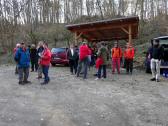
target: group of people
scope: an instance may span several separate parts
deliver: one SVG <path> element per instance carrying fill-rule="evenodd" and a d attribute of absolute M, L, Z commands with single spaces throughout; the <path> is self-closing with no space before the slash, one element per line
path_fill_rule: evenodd
<path fill-rule="evenodd" d="M 97 49 L 89 47 L 86 42 L 83 42 L 79 49 L 75 46 L 74 48 L 72 44 L 68 51 L 67 55 L 69 60 L 70 70 L 71 73 L 76 75 L 78 78 L 82 72 L 83 76 L 83 80 L 87 78 L 88 67 L 92 64 L 93 66 L 94 62 L 97 70 L 96 76 L 97 76 L 96 80 L 100 79 L 101 77 L 106 78 L 107 76 L 107 74 L 106 69 L 108 64 L 108 60 L 110 59 L 110 52 L 105 42 L 101 42 L 101 44 Z M 127 43 L 126 48 L 123 52 L 122 49 L 119 45 L 117 41 L 116 43 L 115 41 L 114 46 L 111 50 L 112 66 L 112 75 L 113 73 L 114 75 L 116 68 L 119 75 L 120 73 L 121 62 L 123 61 L 124 63 L 123 67 L 125 67 L 127 72 L 127 74 L 132 74 L 133 68 L 133 61 L 135 53 L 135 50 L 130 43 Z M 102 73 L 102 69 L 103 71 L 103 75 L 101 75 Z M 124 62 L 123 60 L 124 58 Z M 74 73 L 73 72 L 74 70 Z"/>
<path fill-rule="evenodd" d="M 109 62 L 111 56 L 111 60 L 112 74 L 114 74 L 116 70 L 116 68 L 119 75 L 120 73 L 120 68 L 121 66 L 125 68 L 126 68 L 126 73 L 128 74 L 132 74 L 133 70 L 133 61 L 135 53 L 135 50 L 131 44 L 132 43 L 127 43 L 125 49 L 121 48 L 118 43 L 119 42 L 115 42 L 110 52 L 109 50 L 106 43 L 102 41 L 98 48 L 88 46 L 86 42 L 83 42 L 80 46 L 79 48 L 76 46 L 71 45 L 67 52 L 67 57 L 69 61 L 70 71 L 70 72 L 78 77 L 82 74 L 83 74 L 83 79 L 87 79 L 88 68 L 91 66 L 95 65 L 97 72 L 95 75 L 98 77 L 94 80 L 98 80 L 107 77 L 107 71 L 106 73 L 107 66 Z M 51 57 L 51 53 L 48 47 L 48 43 L 40 41 L 37 47 L 36 47 L 35 43 L 30 46 L 26 47 L 25 43 L 23 42 L 17 44 L 15 49 L 14 50 L 14 58 L 16 62 L 16 66 L 15 73 L 19 75 L 19 84 L 22 85 L 27 84 L 32 82 L 28 81 L 30 64 L 31 64 L 31 72 L 35 71 L 39 73 L 38 74 L 37 78 L 40 79 L 42 78 L 42 72 L 44 75 L 44 81 L 41 85 L 47 84 L 50 80 L 48 73 L 50 65 Z M 159 45 L 159 41 L 157 39 L 155 42 L 154 40 L 154 44 L 149 50 L 149 54 L 148 56 L 151 60 L 151 65 L 152 77 L 151 81 L 155 81 L 159 82 L 160 70 L 160 62 L 163 56 L 162 49 Z M 111 55 L 110 57 L 110 53 L 111 51 Z"/>
<path fill-rule="evenodd" d="M 21 85 L 28 84 L 32 82 L 28 81 L 29 75 L 29 71 L 30 65 L 31 63 L 31 72 L 35 71 L 39 73 L 38 74 L 37 78 L 40 79 L 42 78 L 42 74 L 44 74 L 44 82 L 40 84 L 43 84 L 41 85 L 47 84 L 50 80 L 49 76 L 48 75 L 49 68 L 51 59 L 51 53 L 46 42 L 40 41 L 37 48 L 33 43 L 31 46 L 25 46 L 27 45 L 23 42 L 17 44 L 15 49 L 14 50 L 14 58 L 16 62 L 16 65 L 15 74 L 18 74 L 19 76 L 19 82 L 17 82 Z"/>

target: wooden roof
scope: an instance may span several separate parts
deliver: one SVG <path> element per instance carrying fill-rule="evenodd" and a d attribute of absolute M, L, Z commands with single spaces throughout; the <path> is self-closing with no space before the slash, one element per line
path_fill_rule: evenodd
<path fill-rule="evenodd" d="M 119 40 L 125 40 L 129 39 L 129 35 L 131 34 L 131 36 L 133 39 L 137 38 L 138 34 L 139 17 L 137 16 L 133 16 L 135 17 L 116 18 L 116 19 L 98 21 L 94 22 L 84 23 L 78 24 L 66 25 L 66 28 L 72 32 L 76 34 L 77 38 L 81 38 L 86 39 L 89 41 L 102 41 Z"/>

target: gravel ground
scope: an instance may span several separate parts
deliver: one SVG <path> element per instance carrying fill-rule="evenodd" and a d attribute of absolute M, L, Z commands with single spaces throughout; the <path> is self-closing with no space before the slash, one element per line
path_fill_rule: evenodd
<path fill-rule="evenodd" d="M 37 73 L 30 73 L 30 79 L 33 83 L 30 85 L 26 85 L 22 86 L 18 85 L 17 77 L 14 73 L 14 66 L 9 66 L 5 65 L 0 67 L 0 126 L 168 126 L 168 80 L 164 79 L 159 83 L 149 81 L 151 76 L 140 71 L 135 71 L 132 76 L 124 74 L 118 75 L 111 75 L 109 70 L 107 79 L 95 81 L 93 75 L 95 69 L 91 69 L 89 79 L 85 80 L 81 78 L 77 78 L 73 75 L 70 75 L 68 67 L 51 67 L 50 72 L 51 82 L 47 85 L 43 86 L 39 85 L 42 80 L 36 80 Z"/>

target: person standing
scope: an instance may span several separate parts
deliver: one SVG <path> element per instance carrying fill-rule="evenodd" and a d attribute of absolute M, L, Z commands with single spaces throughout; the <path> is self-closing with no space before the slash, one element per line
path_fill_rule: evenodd
<path fill-rule="evenodd" d="M 14 47 L 13 54 L 15 58 L 15 56 L 17 51 L 20 47 L 20 43 L 17 43 L 15 49 Z M 16 61 L 15 74 L 18 74 L 18 66 Z"/>
<path fill-rule="evenodd" d="M 106 76 L 106 69 L 108 62 L 108 58 L 109 54 L 108 56 L 108 50 L 105 43 L 103 42 L 102 41 L 101 46 L 98 51 L 98 57 L 102 60 L 100 66 L 98 68 L 98 74 L 96 79 L 94 80 L 97 80 L 101 78 L 101 71 L 103 68 L 103 78 L 106 78 L 107 74 Z"/>
<path fill-rule="evenodd" d="M 31 66 L 31 72 L 35 71 L 33 70 L 37 71 L 38 69 L 38 55 L 37 50 L 35 44 L 32 44 L 30 50 Z"/>
<path fill-rule="evenodd" d="M 151 65 L 152 77 L 151 81 L 154 81 L 159 82 L 160 80 L 159 81 L 160 73 L 160 64 L 163 57 L 163 49 L 160 45 L 159 42 L 159 40 L 154 40 L 154 44 L 150 51 L 149 58 L 150 56 L 151 61 Z"/>
<path fill-rule="evenodd" d="M 135 53 L 135 50 L 130 43 L 127 43 L 127 46 L 125 52 L 124 53 L 125 57 L 126 71 L 128 75 L 129 73 L 132 74 L 133 70 L 133 61 Z"/>
<path fill-rule="evenodd" d="M 79 49 L 77 45 L 76 46 L 75 44 L 74 49 L 77 55 L 75 60 L 76 66 L 76 70 L 78 68 L 79 56 Z M 77 73 L 77 72 L 76 71 L 76 73 Z"/>
<path fill-rule="evenodd" d="M 111 51 L 112 55 L 112 72 L 114 75 L 116 67 L 117 65 L 117 70 L 119 75 L 120 73 L 120 63 L 122 56 L 122 49 L 119 47 L 118 42 L 115 42 L 114 45 L 114 49 L 113 47 Z"/>
<path fill-rule="evenodd" d="M 87 78 L 87 74 L 88 64 L 89 60 L 88 62 L 89 49 L 86 43 L 87 42 L 83 42 L 81 46 L 80 45 L 79 54 L 79 61 L 77 73 L 77 76 L 78 78 L 82 68 L 82 64 L 83 64 L 84 70 L 84 74 L 83 79 L 86 79 Z"/>
<path fill-rule="evenodd" d="M 38 75 L 37 79 L 41 79 L 42 77 L 42 72 L 43 74 L 42 70 L 42 67 L 40 63 L 40 61 L 41 57 L 40 57 L 44 49 L 43 46 L 43 41 L 40 41 L 38 44 L 37 52 L 38 56 Z"/>
<path fill-rule="evenodd" d="M 40 62 L 41 67 L 42 65 L 42 69 L 44 76 L 44 82 L 40 84 L 43 85 L 48 84 L 50 80 L 50 79 L 48 74 L 50 65 L 51 57 L 51 52 L 48 47 L 48 44 L 46 43 L 44 43 L 43 46 L 44 49 L 41 55 Z"/>
<path fill-rule="evenodd" d="M 92 58 L 91 56 L 92 61 L 91 65 L 94 66 L 96 64 L 97 54 L 98 49 L 97 48 L 97 44 L 95 43 L 93 43 L 92 48 Z"/>
<path fill-rule="evenodd" d="M 17 62 L 18 67 L 19 79 L 19 84 L 22 85 L 27 84 L 32 82 L 28 81 L 29 74 L 30 60 L 30 54 L 28 48 L 27 50 L 24 42 L 22 42 L 19 49 L 17 50 L 15 55 L 15 59 Z"/>
<path fill-rule="evenodd" d="M 75 49 L 73 45 L 71 45 L 67 52 L 67 56 L 69 61 L 70 70 L 71 74 L 75 73 L 76 75 L 77 71 L 77 64 L 76 60 L 78 59 L 78 53 L 76 49 Z"/>
<path fill-rule="evenodd" d="M 146 53 L 145 65 L 146 69 L 145 67 L 146 71 L 146 73 L 151 73 L 151 63 L 150 65 L 151 61 L 151 56 L 150 56 L 152 53 L 153 45 L 154 41 L 155 40 L 151 39 L 151 45 L 148 49 Z"/>

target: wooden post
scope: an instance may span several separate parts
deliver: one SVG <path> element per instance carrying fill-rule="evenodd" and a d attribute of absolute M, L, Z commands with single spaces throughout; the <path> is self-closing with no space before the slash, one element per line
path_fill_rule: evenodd
<path fill-rule="evenodd" d="M 132 27 L 133 26 L 129 25 L 129 44 L 132 44 Z"/>
<path fill-rule="evenodd" d="M 76 31 L 74 37 L 75 41 L 74 44 L 77 45 L 78 43 L 77 37 L 77 33 Z"/>
<path fill-rule="evenodd" d="M 74 39 L 75 37 L 75 45 L 78 45 L 78 40 L 81 39 L 83 40 L 83 38 L 81 38 L 81 37 L 83 33 L 81 32 L 82 33 L 77 33 L 76 31 L 75 35 Z"/>

